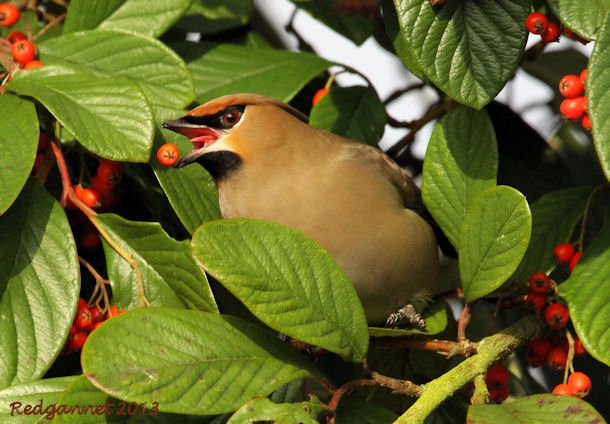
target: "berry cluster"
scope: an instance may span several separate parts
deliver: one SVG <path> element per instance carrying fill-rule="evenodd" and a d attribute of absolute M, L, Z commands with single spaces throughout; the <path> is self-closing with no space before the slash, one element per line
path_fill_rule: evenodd
<path fill-rule="evenodd" d="M 90 208 L 105 211 L 111 210 L 118 202 L 118 195 L 117 190 L 124 171 L 124 167 L 123 163 L 101 159 L 97 168 L 97 173 L 91 177 L 89 187 L 84 187 L 81 183 L 73 185 L 74 191 L 80 201 Z M 75 233 L 79 233 L 78 242 L 78 247 L 88 250 L 96 249 L 100 244 L 100 238 L 98 232 L 88 220 L 84 219 L 84 215 L 79 213 L 77 206 L 70 201 L 66 207 L 72 212 L 69 216 L 71 225 Z"/>
<path fill-rule="evenodd" d="M 587 101 L 587 97 L 583 93 L 585 89 L 585 85 L 587 76 L 587 69 L 585 69 L 578 75 L 567 74 L 559 80 L 559 91 L 565 98 L 560 105 L 560 111 L 564 118 L 570 120 L 581 120 L 582 127 L 588 130 L 591 128 L 591 122 L 586 111 Z"/>
<path fill-rule="evenodd" d="M 3 63 L 8 63 L 9 73 L 4 76 L 5 80 L 9 80 L 12 74 L 22 69 L 26 70 L 36 68 L 43 66 L 42 62 L 36 60 L 36 48 L 33 42 L 24 34 L 18 31 L 14 31 L 9 33 L 6 38 L 0 38 L 0 56 Z M 20 17 L 20 12 L 18 8 L 12 4 L 8 3 L 0 3 L 0 27 L 10 27 L 17 23 Z"/>
<path fill-rule="evenodd" d="M 489 368 L 486 373 L 485 379 L 489 392 L 490 400 L 500 402 L 506 399 L 509 393 L 509 387 L 508 383 L 509 379 L 509 372 L 502 364 L 496 363 Z"/>
<path fill-rule="evenodd" d="M 527 29 L 530 33 L 540 35 L 543 41 L 547 43 L 559 41 L 560 33 L 560 29 L 557 24 L 549 20 L 544 14 L 537 12 L 533 12 L 528 15 L 525 24 Z"/>
<path fill-rule="evenodd" d="M 528 342 L 526 353 L 526 359 L 529 364 L 534 367 L 545 365 L 551 369 L 560 371 L 572 366 L 569 362 L 570 354 L 570 342 L 563 331 L 569 323 L 569 312 L 566 306 L 559 302 L 555 290 L 555 283 L 543 272 L 535 272 L 530 277 L 528 282 L 529 290 L 526 299 L 529 306 L 542 316 L 549 329 L 547 334 L 533 339 Z M 587 395 L 591 385 L 589 378 L 582 372 L 572 372 L 568 381 L 555 387 L 552 393 L 556 394 L 573 395 L 583 397 Z M 565 266 L 572 272 L 577 265 L 582 255 L 582 251 L 577 251 L 572 243 L 560 243 L 553 248 L 553 256 L 557 264 Z M 575 356 L 583 356 L 587 354 L 578 336 L 569 330 L 565 330 L 573 341 L 572 349 Z M 588 380 L 588 385 L 583 383 Z"/>
<path fill-rule="evenodd" d="M 106 320 L 123 313 L 127 311 L 119 311 L 116 306 L 112 306 L 106 314 L 97 304 L 89 307 L 84 299 L 79 298 L 76 314 L 72 325 L 70 329 L 68 338 L 64 348 L 65 353 L 68 353 L 81 350 L 89 334 L 102 324 Z"/>

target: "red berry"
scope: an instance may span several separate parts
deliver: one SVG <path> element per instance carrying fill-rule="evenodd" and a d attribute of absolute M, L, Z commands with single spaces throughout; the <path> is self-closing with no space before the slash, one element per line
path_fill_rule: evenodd
<path fill-rule="evenodd" d="M 25 64 L 26 65 L 22 68 L 25 70 L 28 70 L 43 67 L 44 65 L 44 63 L 38 60 L 33 60 L 29 62 Z"/>
<path fill-rule="evenodd" d="M 571 259 L 575 252 L 574 246 L 570 243 L 560 243 L 555 246 L 553 250 L 553 254 L 555 261 L 561 264 L 565 264 L 569 263 L 570 259 Z"/>
<path fill-rule="evenodd" d="M 87 308 L 87 303 L 84 299 L 79 297 L 77 305 L 77 310 Z"/>
<path fill-rule="evenodd" d="M 19 19 L 20 13 L 18 8 L 12 4 L 8 3 L 0 3 L 0 26 L 4 27 L 8 27 L 14 25 Z"/>
<path fill-rule="evenodd" d="M 41 132 L 39 135 L 38 148 L 39 151 L 42 151 L 46 150 L 49 146 L 49 139 L 47 135 L 45 133 Z"/>
<path fill-rule="evenodd" d="M 529 279 L 529 288 L 532 293 L 541 294 L 546 294 L 550 287 L 550 281 L 548 277 L 545 273 L 541 272 L 536 272 L 531 275 Z"/>
<path fill-rule="evenodd" d="M 508 371 L 502 364 L 496 363 L 487 370 L 485 379 L 487 385 L 490 390 L 498 390 L 507 387 L 508 383 L 509 375 Z"/>
<path fill-rule="evenodd" d="M 37 154 L 35 158 L 35 160 L 31 173 L 34 174 L 39 170 L 42 165 L 42 164 L 44 161 L 44 156 L 41 154 Z"/>
<path fill-rule="evenodd" d="M 111 194 L 111 195 L 106 196 L 102 199 L 101 210 L 105 211 L 109 210 L 115 206 L 118 202 L 119 201 L 119 197 L 115 194 Z"/>
<path fill-rule="evenodd" d="M 77 330 L 88 330 L 92 323 L 92 318 L 91 313 L 89 309 L 86 305 L 82 308 L 80 304 L 77 310 L 76 315 L 74 321 L 74 325 Z"/>
<path fill-rule="evenodd" d="M 547 18 L 543 13 L 533 12 L 535 13 L 530 13 L 526 19 L 526 27 L 529 32 L 533 34 L 543 34 L 547 29 L 549 23 Z"/>
<path fill-rule="evenodd" d="M 560 111 L 565 118 L 571 120 L 580 120 L 586 111 L 587 101 L 585 96 L 579 96 L 581 97 L 569 98 L 565 99 L 561 102 L 560 107 Z"/>
<path fill-rule="evenodd" d="M 103 321 L 107 318 L 106 317 L 102 310 L 99 306 L 95 305 L 94 305 L 89 308 L 90 311 L 93 324 L 95 324 Z"/>
<path fill-rule="evenodd" d="M 34 44 L 28 40 L 19 40 L 12 45 L 11 49 L 11 53 L 15 61 L 23 65 L 28 63 L 35 59 L 36 54 L 36 50 Z"/>
<path fill-rule="evenodd" d="M 529 307 L 536 312 L 540 312 L 544 307 L 546 304 L 546 297 L 545 295 L 529 292 L 526 298 L 526 302 Z"/>
<path fill-rule="evenodd" d="M 569 264 L 569 271 L 572 272 L 580 260 L 582 256 L 582 252 L 581 251 L 577 251 L 572 257 Z"/>
<path fill-rule="evenodd" d="M 27 36 L 23 33 L 19 31 L 12 31 L 14 32 L 9 33 L 6 39 L 12 44 L 18 41 L 27 39 Z"/>
<path fill-rule="evenodd" d="M 527 362 L 534 367 L 542 365 L 546 362 L 548 355 L 551 350 L 553 346 L 548 338 L 540 337 L 542 338 L 536 338 L 529 341 L 527 346 L 526 357 Z"/>
<path fill-rule="evenodd" d="M 98 192 L 100 196 L 104 197 L 112 193 L 114 186 L 109 180 L 104 178 L 99 175 L 94 175 L 91 179 L 90 184 L 92 189 Z"/>
<path fill-rule="evenodd" d="M 101 240 L 98 232 L 94 229 L 89 229 L 84 232 L 79 239 L 79 243 L 78 244 L 80 248 L 87 250 L 93 250 L 100 246 Z"/>
<path fill-rule="evenodd" d="M 110 161 L 111 160 L 102 159 L 98 165 L 97 174 L 99 177 L 107 181 L 115 186 L 119 183 L 124 171 L 124 164 L 120 162 Z"/>
<path fill-rule="evenodd" d="M 552 22 L 548 22 L 547 28 L 545 30 L 541 35 L 542 40 L 548 43 L 553 42 L 555 42 L 559 40 L 560 33 L 560 29 L 559 28 L 556 24 Z"/>
<path fill-rule="evenodd" d="M 587 374 L 580 372 L 574 372 L 569 376 L 567 384 L 575 396 L 582 398 L 586 397 L 591 389 L 592 385 L 591 381 Z"/>
<path fill-rule="evenodd" d="M 555 386 L 551 393 L 554 395 L 573 396 L 574 394 L 568 385 L 569 384 L 562 383 Z"/>
<path fill-rule="evenodd" d="M 92 208 L 96 208 L 100 206 L 100 197 L 99 193 L 95 190 L 90 188 L 84 188 L 80 185 L 75 185 L 74 188 L 76 194 L 81 201 L 87 206 Z"/>
<path fill-rule="evenodd" d="M 548 326 L 555 329 L 560 329 L 564 327 L 568 323 L 569 317 L 569 312 L 567 308 L 563 305 L 559 303 L 555 303 L 550 305 L 545 309 L 544 314 L 544 319 Z"/>
<path fill-rule="evenodd" d="M 568 355 L 568 350 L 562 346 L 554 346 L 550 351 L 547 357 L 547 365 L 551 368 L 555 370 L 561 370 L 565 369 L 566 364 Z"/>
<path fill-rule="evenodd" d="M 583 85 L 583 88 L 586 84 L 587 74 L 588 73 L 586 68 L 580 73 L 579 77 Z"/>
<path fill-rule="evenodd" d="M 81 350 L 87 338 L 88 334 L 84 331 L 78 331 L 74 334 L 69 336 L 66 345 L 66 350 L 71 351 L 76 351 Z"/>
<path fill-rule="evenodd" d="M 119 311 L 117 306 L 116 305 L 112 305 L 114 306 L 111 306 L 109 311 L 107 315 L 107 319 L 109 319 L 115 316 L 120 315 L 127 312 L 127 310 Z"/>
<path fill-rule="evenodd" d="M 581 124 L 584 129 L 586 130 L 590 130 L 591 128 L 591 122 L 589 117 L 587 113 L 585 113 L 582 118 Z"/>
<path fill-rule="evenodd" d="M 329 90 L 326 88 L 321 88 L 315 93 L 312 99 L 312 105 L 314 106 L 327 94 Z"/>
<path fill-rule="evenodd" d="M 179 151 L 178 147 L 174 144 L 170 143 L 166 143 L 159 148 L 157 152 L 157 159 L 160 164 L 166 166 L 170 166 L 177 162 L 179 155 Z"/>
<path fill-rule="evenodd" d="M 497 402 L 501 402 L 508 398 L 509 393 L 509 389 L 508 385 L 498 389 L 490 389 L 489 392 L 490 400 Z"/>
<path fill-rule="evenodd" d="M 104 321 L 99 321 L 101 322 L 94 323 L 91 328 L 90 332 L 92 332 L 104 323 Z"/>
<path fill-rule="evenodd" d="M 579 76 L 570 74 L 561 78 L 559 82 L 559 92 L 567 98 L 572 98 L 580 96 L 584 90 L 584 86 Z"/>

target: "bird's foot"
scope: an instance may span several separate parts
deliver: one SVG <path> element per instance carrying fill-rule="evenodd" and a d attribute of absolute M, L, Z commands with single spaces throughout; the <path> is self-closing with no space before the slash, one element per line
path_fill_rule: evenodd
<path fill-rule="evenodd" d="M 386 321 L 385 326 L 388 327 L 413 327 L 419 330 L 424 331 L 426 330 L 426 325 L 424 320 L 420 314 L 416 310 L 412 304 L 408 304 L 397 311 L 391 314 Z"/>

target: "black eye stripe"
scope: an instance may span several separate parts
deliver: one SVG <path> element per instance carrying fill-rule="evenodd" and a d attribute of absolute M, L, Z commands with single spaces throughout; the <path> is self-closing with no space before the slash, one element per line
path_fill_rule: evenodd
<path fill-rule="evenodd" d="M 232 105 L 212 115 L 199 116 L 187 115 L 181 118 L 181 121 L 192 125 L 196 125 L 207 126 L 213 128 L 225 129 L 230 127 L 225 125 L 222 118 L 224 114 L 230 111 L 237 111 L 241 116 L 245 109 L 245 105 Z M 236 123 L 240 120 L 238 119 Z"/>

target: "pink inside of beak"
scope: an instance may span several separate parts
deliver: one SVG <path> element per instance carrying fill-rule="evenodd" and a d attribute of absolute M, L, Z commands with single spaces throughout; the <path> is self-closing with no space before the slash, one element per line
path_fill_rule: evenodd
<path fill-rule="evenodd" d="M 214 130 L 210 128 L 204 127 L 200 127 L 196 128 L 185 128 L 181 130 L 181 133 L 189 138 L 193 145 L 193 151 L 206 147 L 212 144 L 219 138 L 221 134 Z"/>

